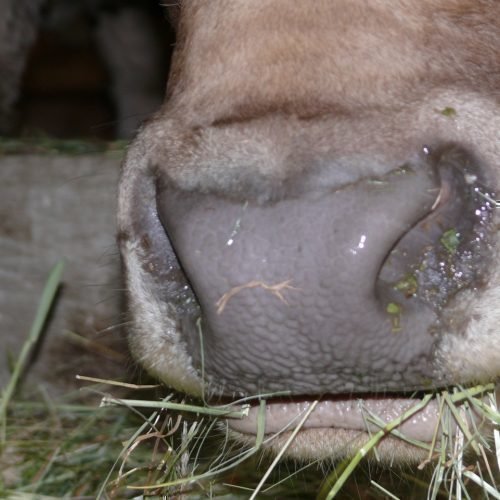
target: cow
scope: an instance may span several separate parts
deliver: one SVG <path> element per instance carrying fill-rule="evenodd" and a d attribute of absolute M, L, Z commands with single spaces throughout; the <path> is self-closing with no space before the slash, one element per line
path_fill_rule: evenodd
<path fill-rule="evenodd" d="M 385 421 L 402 414 L 425 394 L 452 387 L 496 382 L 500 374 L 500 282 L 498 217 L 495 199 L 500 183 L 500 3 L 496 0 L 263 0 L 257 3 L 240 0 L 187 0 L 172 8 L 177 38 L 164 104 L 131 144 L 123 168 L 119 192 L 118 239 L 124 266 L 131 319 L 129 342 L 136 359 L 155 376 L 178 391 L 213 402 L 266 395 L 265 434 L 275 434 L 316 400 L 320 401 L 286 452 L 298 459 L 337 459 L 354 454 L 372 432 L 363 417 L 363 408 Z M 431 443 L 439 409 L 435 399 L 404 425 L 404 434 Z M 381 461 L 418 461 L 426 454 L 413 445 L 389 436 L 378 444 Z M 228 421 L 235 437 L 245 442 L 255 438 L 259 410 L 255 404 L 244 421 Z M 290 436 L 290 428 L 274 441 L 276 449 Z"/>

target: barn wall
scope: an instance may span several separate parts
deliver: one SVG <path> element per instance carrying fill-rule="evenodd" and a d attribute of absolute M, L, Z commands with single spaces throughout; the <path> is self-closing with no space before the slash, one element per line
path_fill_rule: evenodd
<path fill-rule="evenodd" d="M 127 370 L 128 358 L 124 348 L 121 311 L 122 301 L 119 260 L 115 243 L 115 216 L 116 190 L 121 154 L 98 154 L 70 156 L 50 155 L 14 155 L 0 156 L 0 346 L 0 387 L 5 384 L 9 376 L 8 357 L 16 355 L 28 334 L 46 278 L 52 266 L 62 258 L 66 261 L 62 287 L 35 360 L 29 371 L 28 380 L 46 385 L 52 390 L 59 391 L 74 386 L 74 374 L 79 373 L 103 376 L 123 376 Z"/>

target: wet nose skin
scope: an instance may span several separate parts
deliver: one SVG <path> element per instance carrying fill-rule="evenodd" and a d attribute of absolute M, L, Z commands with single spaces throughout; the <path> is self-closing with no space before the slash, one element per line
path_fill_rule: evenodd
<path fill-rule="evenodd" d="M 196 365 L 213 384 L 226 394 L 287 390 L 299 394 L 413 390 L 448 383 L 433 376 L 433 352 L 439 337 L 439 316 L 448 299 L 464 287 L 478 285 L 483 269 L 469 254 L 476 250 L 483 258 L 487 241 L 477 236 L 486 232 L 489 212 L 482 210 L 484 200 L 474 191 L 482 180 L 467 154 L 451 148 L 444 153 L 395 169 L 386 175 L 266 203 L 250 199 L 240 202 L 218 196 L 177 190 L 159 178 L 157 195 L 158 213 L 179 262 L 201 307 L 201 318 L 191 312 L 181 320 L 182 332 Z M 432 289 L 436 273 L 434 261 L 446 262 L 440 276 L 452 275 L 437 295 Z M 453 278 L 453 268 L 467 272 Z"/>

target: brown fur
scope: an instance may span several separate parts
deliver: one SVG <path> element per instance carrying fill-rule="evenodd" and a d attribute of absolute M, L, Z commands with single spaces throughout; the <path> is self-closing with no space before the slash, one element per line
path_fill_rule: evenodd
<path fill-rule="evenodd" d="M 421 98 L 432 87 L 442 85 L 467 88 L 472 84 L 478 92 L 490 94 L 498 92 L 498 2 L 487 0 L 436 0 L 387 2 L 383 1 L 345 0 L 338 2 L 318 0 L 313 3 L 284 0 L 262 1 L 257 9 L 253 3 L 232 0 L 211 2 L 195 1 L 185 2 L 180 24 L 175 61 L 169 82 L 169 108 L 182 108 L 185 118 L 195 126 L 246 119 L 277 111 L 308 117 L 331 112 L 354 112 L 372 107 L 390 105 L 395 108 L 407 105 L 409 100 Z"/>
<path fill-rule="evenodd" d="M 362 0 L 338 2 L 319 0 L 312 4 L 286 0 L 259 2 L 259 8 L 245 1 L 184 2 L 178 28 L 178 39 L 167 91 L 167 99 L 158 121 L 149 128 L 148 136 L 152 138 L 156 126 L 170 137 L 165 150 L 157 143 L 158 164 L 169 155 L 168 175 L 181 185 L 192 189 L 196 185 L 231 191 L 230 179 L 213 164 L 233 164 L 251 179 L 247 184 L 239 178 L 246 191 L 254 191 L 253 183 L 259 184 L 259 173 L 267 177 L 255 190 L 267 189 L 269 177 L 280 180 L 306 168 L 300 161 L 304 154 L 327 155 L 334 150 L 336 159 L 362 153 L 368 158 L 379 158 L 388 165 L 407 160 L 408 152 L 436 142 L 442 134 L 448 140 L 476 140 L 477 130 L 462 134 L 448 130 L 450 121 L 439 116 L 439 110 L 453 105 L 459 95 L 469 102 L 473 97 L 497 102 L 500 59 L 498 33 L 499 4 L 493 0 L 444 0 L 377 2 Z M 261 161 L 260 151 L 252 150 L 247 137 L 261 141 L 261 150 L 269 141 L 273 152 L 264 154 L 266 161 Z"/>

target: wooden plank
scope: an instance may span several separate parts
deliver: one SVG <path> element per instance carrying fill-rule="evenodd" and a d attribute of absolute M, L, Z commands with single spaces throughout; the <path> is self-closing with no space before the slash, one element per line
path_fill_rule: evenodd
<path fill-rule="evenodd" d="M 15 356 L 27 335 L 49 270 L 60 258 L 66 261 L 63 284 L 41 345 L 29 370 L 28 382 L 36 384 L 43 383 L 52 391 L 63 391 L 75 385 L 74 377 L 76 373 L 107 377 L 119 377 L 124 375 L 127 366 L 122 327 L 123 319 L 121 313 L 122 298 L 118 251 L 115 242 L 115 213 L 117 183 L 119 172 L 120 154 L 101 153 L 72 156 L 48 155 L 14 155 L 0 156 L 0 347 L 0 386 L 4 385 L 9 376 L 8 356 Z M 80 335 L 88 341 L 81 342 L 68 331 Z"/>

